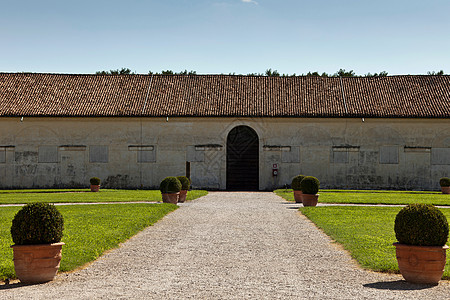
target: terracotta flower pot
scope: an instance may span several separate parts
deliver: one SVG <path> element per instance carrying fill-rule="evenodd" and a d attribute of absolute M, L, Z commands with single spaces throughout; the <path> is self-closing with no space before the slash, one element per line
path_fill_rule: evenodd
<path fill-rule="evenodd" d="M 412 283 L 431 284 L 437 284 L 442 277 L 446 261 L 446 251 L 449 247 L 447 245 L 443 246 L 415 246 L 395 243 L 393 244 L 396 248 L 396 255 L 400 271 L 405 280 Z"/>
<path fill-rule="evenodd" d="M 180 192 L 176 193 L 162 193 L 162 199 L 164 203 L 170 203 L 177 204 L 179 199 L 180 193 Z"/>
<path fill-rule="evenodd" d="M 180 203 L 182 203 L 186 201 L 187 192 L 189 191 L 186 190 L 181 190 L 180 193 L 178 201 Z"/>
<path fill-rule="evenodd" d="M 53 280 L 56 275 L 60 265 L 63 242 L 59 243 L 34 245 L 15 245 L 11 246 L 13 249 L 13 258 L 16 275 L 22 283 L 29 284 L 44 283 Z"/>
<path fill-rule="evenodd" d="M 443 194 L 450 194 L 450 187 L 441 187 L 441 190 Z"/>
<path fill-rule="evenodd" d="M 90 185 L 91 192 L 99 192 L 100 186 L 101 185 Z"/>
<path fill-rule="evenodd" d="M 295 190 L 293 191 L 294 195 L 294 198 L 296 203 L 302 203 L 302 198 L 303 192 L 300 190 Z"/>
<path fill-rule="evenodd" d="M 318 202 L 318 200 L 319 194 L 303 194 L 302 196 L 302 200 L 303 206 L 316 206 Z"/>

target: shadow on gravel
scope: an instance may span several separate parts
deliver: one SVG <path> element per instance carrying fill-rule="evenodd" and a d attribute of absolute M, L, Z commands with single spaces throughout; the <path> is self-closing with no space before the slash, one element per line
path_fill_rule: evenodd
<path fill-rule="evenodd" d="M 362 285 L 365 287 L 383 290 L 421 290 L 431 288 L 436 286 L 438 285 L 422 284 L 415 284 L 409 283 L 404 280 L 396 280 L 398 281 L 384 282 L 379 282 L 366 284 Z"/>
<path fill-rule="evenodd" d="M 23 284 L 19 282 L 18 283 L 14 283 L 8 284 L 0 285 L 0 290 L 5 290 L 17 288 L 22 287 L 27 285 L 25 284 Z"/>
<path fill-rule="evenodd" d="M 287 209 L 292 209 L 297 210 L 301 207 L 303 206 L 290 206 L 292 207 L 287 207 Z"/>

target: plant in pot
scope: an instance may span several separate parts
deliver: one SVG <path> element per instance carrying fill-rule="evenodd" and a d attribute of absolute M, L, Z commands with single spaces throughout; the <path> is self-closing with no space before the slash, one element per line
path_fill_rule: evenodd
<path fill-rule="evenodd" d="M 303 206 L 316 206 L 318 202 L 318 197 L 320 196 L 316 193 L 318 193 L 320 184 L 319 180 L 315 177 L 311 176 L 305 176 L 301 182 L 300 185 L 302 192 L 303 192 L 302 196 L 302 200 Z"/>
<path fill-rule="evenodd" d="M 99 192 L 100 186 L 100 182 L 101 182 L 100 178 L 96 177 L 92 177 L 91 179 L 90 177 L 90 188 L 92 192 Z"/>
<path fill-rule="evenodd" d="M 32 203 L 26 205 L 21 209 L 17 213 L 12 221 L 11 232 L 12 239 L 14 243 L 13 247 L 13 258 L 16 275 L 22 283 L 28 284 L 43 283 L 53 280 L 56 275 L 60 265 L 63 242 L 62 241 L 64 223 L 63 218 L 59 211 L 52 205 L 44 203 Z"/>
<path fill-rule="evenodd" d="M 446 251 L 448 247 L 446 244 L 449 232 L 449 228 L 447 220 L 441 211 L 432 205 L 422 204 L 409 204 L 398 213 L 395 219 L 394 231 L 398 242 L 393 244 L 396 248 L 396 255 L 400 271 L 405 280 L 413 283 L 432 284 L 438 284 L 443 274 L 446 261 Z"/>
<path fill-rule="evenodd" d="M 177 204 L 182 186 L 181 183 L 176 177 L 171 176 L 164 178 L 160 184 L 160 189 L 162 196 L 163 202 L 166 203 L 170 203 Z"/>
<path fill-rule="evenodd" d="M 441 190 L 443 194 L 450 194 L 450 178 L 446 177 L 442 177 L 439 182 L 441 187 Z"/>
<path fill-rule="evenodd" d="M 190 187 L 191 182 L 189 178 L 185 176 L 178 176 L 177 179 L 181 182 L 182 188 L 181 186 L 180 194 L 178 202 L 182 203 L 186 201 L 186 199 L 187 193 Z"/>
<path fill-rule="evenodd" d="M 302 195 L 303 193 L 301 189 L 301 181 L 306 177 L 303 175 L 297 175 L 292 179 L 291 186 L 293 190 L 294 198 L 295 202 L 298 203 L 302 203 Z"/>

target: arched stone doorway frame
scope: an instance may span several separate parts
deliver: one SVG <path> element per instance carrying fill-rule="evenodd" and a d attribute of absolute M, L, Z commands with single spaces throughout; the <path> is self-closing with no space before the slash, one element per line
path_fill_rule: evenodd
<path fill-rule="evenodd" d="M 256 130 L 251 126 L 247 124 L 235 124 L 227 131 L 226 140 L 226 186 L 227 190 L 259 190 L 260 182 L 260 159 L 261 155 L 260 150 L 260 136 Z"/>

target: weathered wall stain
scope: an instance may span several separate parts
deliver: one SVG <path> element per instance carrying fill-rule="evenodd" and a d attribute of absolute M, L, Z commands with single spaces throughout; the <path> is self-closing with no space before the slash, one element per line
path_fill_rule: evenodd
<path fill-rule="evenodd" d="M 32 163 L 37 163 L 38 161 L 38 152 L 28 151 L 24 151 L 20 152 L 16 151 L 15 154 L 15 161 L 17 164 L 21 164 L 26 165 Z"/>
<path fill-rule="evenodd" d="M 130 186 L 129 176 L 127 175 L 121 175 L 120 174 L 113 176 L 114 175 L 109 176 L 101 182 L 102 187 L 106 188 L 110 188 L 119 189 L 129 188 Z"/>

